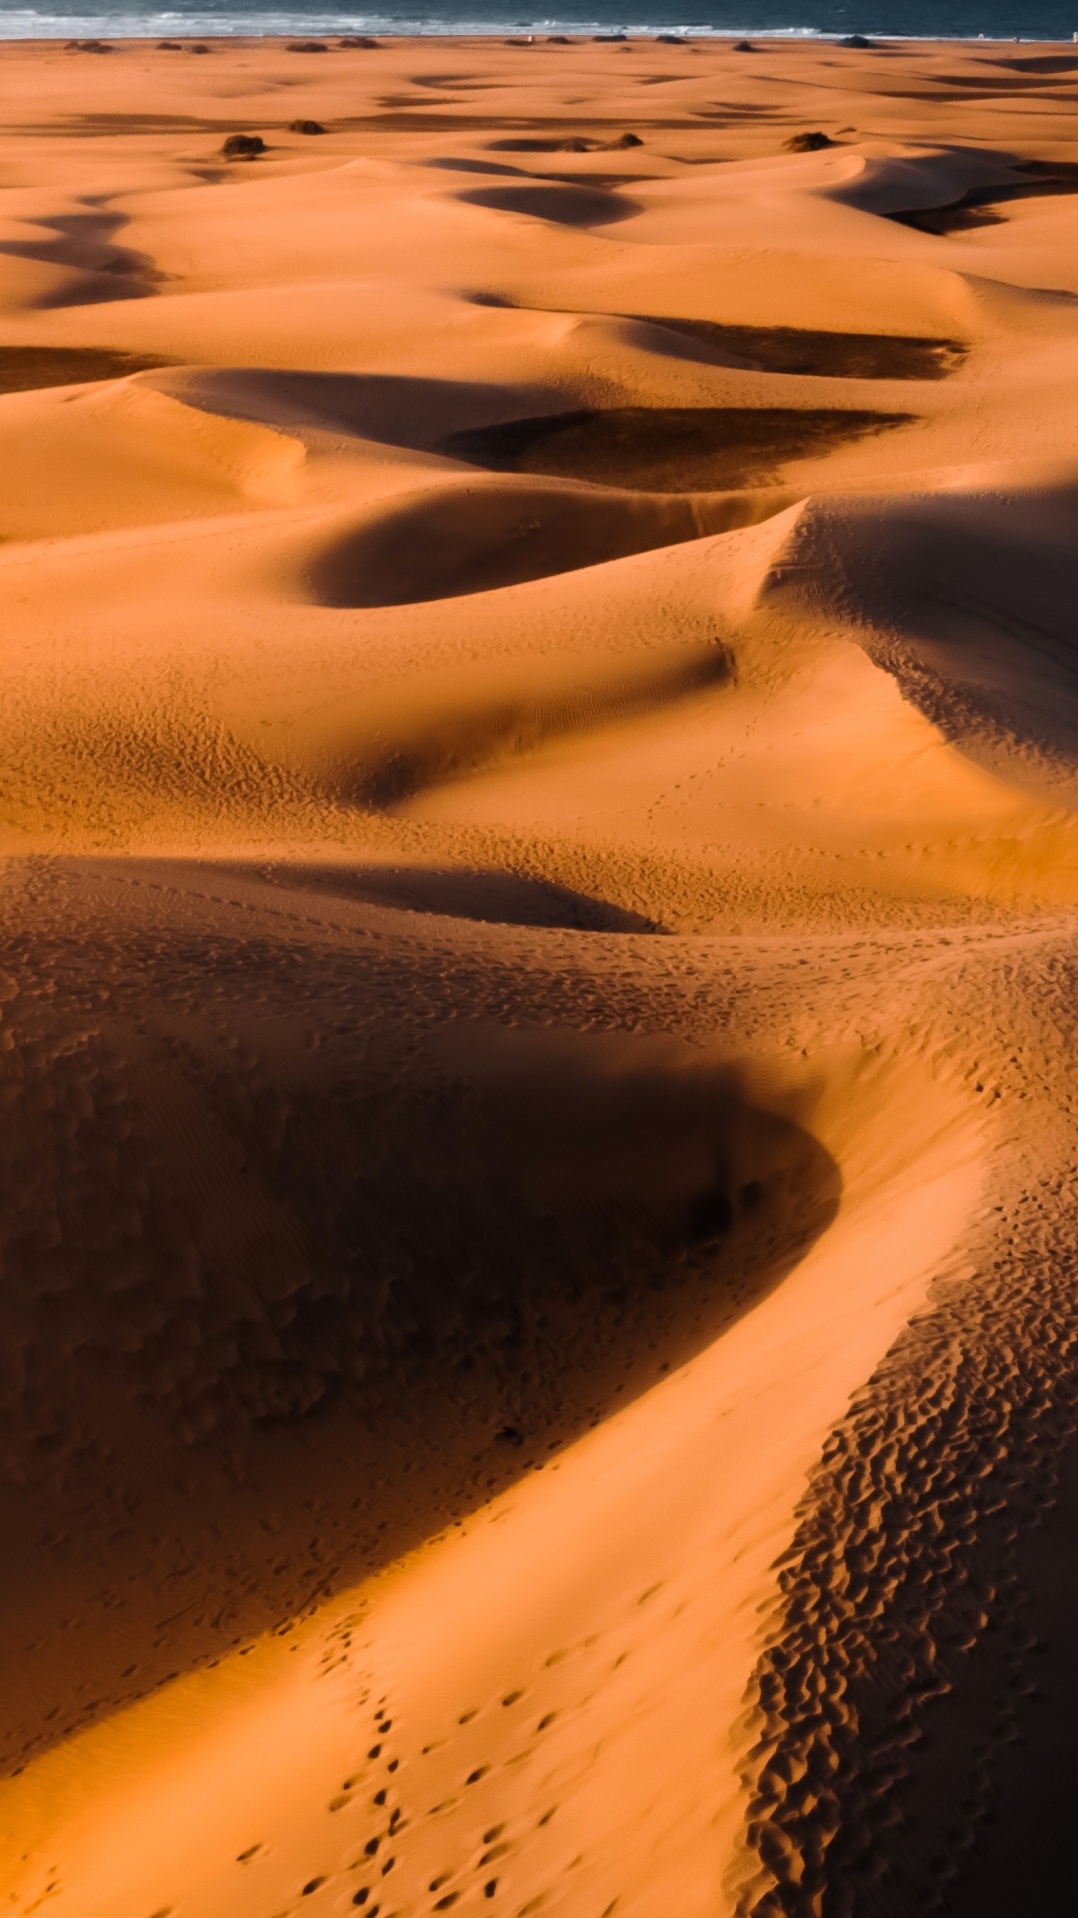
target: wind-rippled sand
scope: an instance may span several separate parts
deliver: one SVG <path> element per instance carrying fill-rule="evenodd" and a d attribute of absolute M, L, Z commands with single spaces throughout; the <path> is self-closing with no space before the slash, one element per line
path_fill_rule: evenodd
<path fill-rule="evenodd" d="M 0 1909 L 16 1918 L 409 1918 L 450 1910 L 502 1918 L 904 1918 L 923 1909 L 986 1918 L 1067 1896 L 1078 1667 L 1070 1651 L 1078 1496 L 1075 1011 L 1078 979 L 1078 48 L 425 43 L 0 49 L 0 872 L 0 1399 L 4 1408 Z"/>

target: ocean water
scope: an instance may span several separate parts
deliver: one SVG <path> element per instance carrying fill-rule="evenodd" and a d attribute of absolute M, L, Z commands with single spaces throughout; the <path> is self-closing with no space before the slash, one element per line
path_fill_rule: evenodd
<path fill-rule="evenodd" d="M 560 32 L 584 34 L 677 32 L 695 36 L 762 34 L 841 36 L 855 32 L 883 37 L 1014 39 L 1069 42 L 1078 28 L 1078 0 L 722 0 L 717 5 L 708 0 L 431 0 L 431 4 L 327 5 L 324 0 L 280 0 L 268 6 L 241 0 L 70 0 L 70 4 L 28 6 L 15 0 L 0 0 L 0 39 L 195 35 L 368 34 L 383 36 L 423 34 Z"/>

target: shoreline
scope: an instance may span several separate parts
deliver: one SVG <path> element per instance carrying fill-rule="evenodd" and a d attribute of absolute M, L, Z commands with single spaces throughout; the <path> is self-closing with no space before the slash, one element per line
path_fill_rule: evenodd
<path fill-rule="evenodd" d="M 1078 45 L 1078 31 L 1064 39 L 1039 39 L 1028 36 L 906 36 L 891 34 L 872 39 L 868 46 L 847 47 L 846 36 L 790 29 L 751 30 L 745 33 L 718 30 L 679 34 L 658 28 L 605 34 L 582 31 L 557 24 L 480 32 L 468 28 L 399 32 L 386 28 L 374 29 L 368 37 L 377 44 L 392 46 L 439 43 L 519 47 L 551 45 L 679 45 L 700 50 L 710 46 L 726 51 L 743 39 L 751 42 L 754 51 L 770 45 L 783 50 L 797 46 L 865 52 L 909 51 L 920 47 L 937 50 L 951 45 L 964 51 L 985 47 L 1071 48 Z M 106 31 L 80 36 L 112 48 L 138 48 L 166 39 L 184 43 L 214 40 L 222 45 L 285 50 L 289 42 L 302 37 L 327 41 L 327 51 L 372 51 L 376 48 L 350 48 L 338 44 L 349 37 L 339 28 L 311 29 L 301 23 L 295 29 L 262 35 L 211 27 L 196 30 L 155 28 L 144 33 L 111 34 Z M 0 24 L 0 46 L 74 46 L 78 37 L 67 28 L 50 34 L 25 35 L 7 34 Z"/>

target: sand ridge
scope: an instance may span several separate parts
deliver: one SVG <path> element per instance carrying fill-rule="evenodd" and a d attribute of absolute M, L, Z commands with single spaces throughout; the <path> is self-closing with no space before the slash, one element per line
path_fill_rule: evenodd
<path fill-rule="evenodd" d="M 302 46 L 4 45 L 10 107 L 0 139 L 0 999 L 4 1524 L 15 1574 L 4 1602 L 0 1879 L 7 1911 L 75 1918 L 405 1918 L 449 1910 L 591 1918 L 966 1909 L 1014 1896 L 1011 1806 L 1038 1831 L 1023 1897 L 1046 1900 L 1064 1861 L 1051 1791 L 1031 1814 L 1013 1740 L 1053 1752 L 1065 1734 L 1030 1672 L 1039 1639 L 1050 1699 L 1073 1685 L 1052 1585 L 1072 1554 L 1073 976 L 1078 334 L 1073 55 L 985 47 L 485 41 Z"/>

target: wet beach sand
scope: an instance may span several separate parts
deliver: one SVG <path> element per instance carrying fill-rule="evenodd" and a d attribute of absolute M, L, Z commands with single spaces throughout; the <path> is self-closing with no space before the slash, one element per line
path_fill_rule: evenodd
<path fill-rule="evenodd" d="M 1078 629 L 1078 47 L 480 40 L 1 46 L 0 209 L 0 1455 L 0 1910 L 14 1918 L 422 1918 L 780 1918 L 996 1918 L 1067 1896 L 1078 1687 L 1071 1598 L 1078 1561 Z"/>

